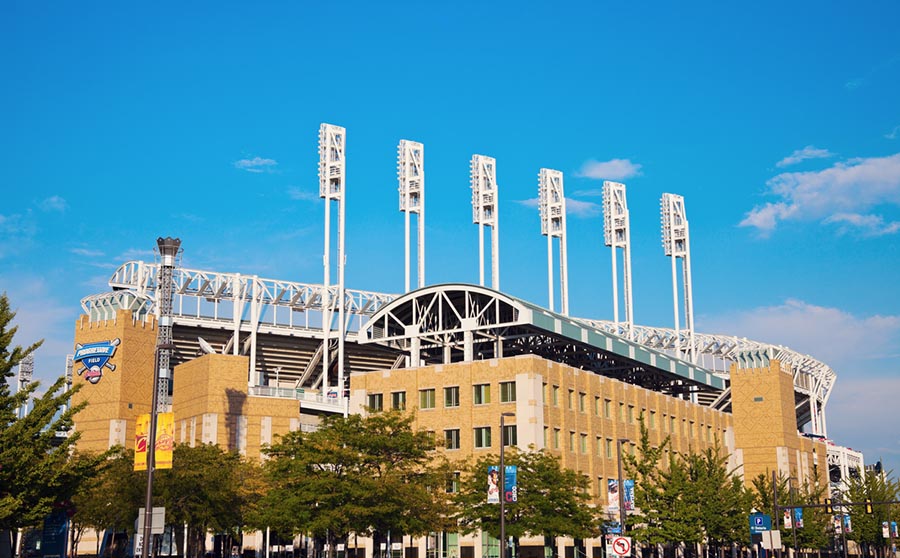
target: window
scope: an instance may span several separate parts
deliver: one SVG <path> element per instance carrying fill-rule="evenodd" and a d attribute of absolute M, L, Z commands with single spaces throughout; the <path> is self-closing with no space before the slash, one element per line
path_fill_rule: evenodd
<path fill-rule="evenodd" d="M 516 425 L 504 425 L 502 433 L 502 444 L 505 446 L 517 446 L 517 429 Z"/>
<path fill-rule="evenodd" d="M 676 427 L 677 421 L 676 417 L 672 416 L 670 418 L 670 433 L 675 435 L 676 431 Z"/>
<path fill-rule="evenodd" d="M 481 405 L 490 403 L 490 384 L 479 384 L 473 386 L 473 401 L 475 405 Z"/>
<path fill-rule="evenodd" d="M 595 396 L 594 399 L 594 411 L 593 411 L 595 416 L 600 416 L 601 411 L 600 398 L 599 396 Z"/>
<path fill-rule="evenodd" d="M 499 385 L 500 389 L 500 393 L 501 403 L 516 402 L 516 389 L 515 382 L 501 382 Z"/>
<path fill-rule="evenodd" d="M 558 406 L 559 404 L 559 386 L 554 385 L 553 387 L 552 385 L 552 402 L 553 406 Z"/>
<path fill-rule="evenodd" d="M 602 498 L 607 495 L 608 488 L 605 482 L 603 477 L 598 477 L 597 480 L 596 492 L 596 496 Z"/>
<path fill-rule="evenodd" d="M 548 448 L 548 427 L 545 426 L 543 429 L 543 442 L 544 448 Z"/>
<path fill-rule="evenodd" d="M 568 392 L 567 401 L 568 409 L 572 410 L 573 408 L 574 410 L 574 390 L 569 389 Z"/>
<path fill-rule="evenodd" d="M 458 493 L 460 488 L 460 472 L 454 472 L 452 476 L 448 481 L 447 485 L 446 492 L 451 494 Z"/>
<path fill-rule="evenodd" d="M 475 448 L 487 448 L 491 447 L 491 427 L 475 427 L 474 430 L 474 442 Z"/>
<path fill-rule="evenodd" d="M 586 412 L 586 394 L 584 393 L 579 393 L 579 410 L 582 414 Z"/>
<path fill-rule="evenodd" d="M 580 448 L 581 454 L 587 454 L 588 452 L 588 439 L 587 434 L 582 433 L 580 436 Z"/>
<path fill-rule="evenodd" d="M 569 432 L 568 443 L 568 449 L 571 453 L 575 451 L 575 432 Z"/>
<path fill-rule="evenodd" d="M 634 410 L 635 410 L 634 406 L 630 405 L 629 405 L 627 409 L 627 419 L 629 424 L 633 424 L 635 421 Z"/>
<path fill-rule="evenodd" d="M 651 429 L 655 429 L 656 427 L 656 412 L 651 410 L 649 414 L 649 428 Z"/>
<path fill-rule="evenodd" d="M 455 407 L 459 407 L 460 403 L 459 398 L 459 386 L 453 386 L 451 387 L 444 387 L 444 405 L 446 408 Z"/>
<path fill-rule="evenodd" d="M 632 444 L 629 444 L 629 450 L 628 448 L 629 454 L 633 457 L 634 457 L 636 452 L 636 444 Z"/>
<path fill-rule="evenodd" d="M 597 435 L 595 442 L 595 453 L 598 457 L 603 455 L 603 441 L 601 437 Z"/>
<path fill-rule="evenodd" d="M 548 400 L 548 384 L 544 383 L 543 382 L 542 389 L 542 403 L 546 405 Z"/>
<path fill-rule="evenodd" d="M 379 393 L 374 393 L 372 394 L 368 394 L 367 401 L 367 406 L 371 412 L 377 412 L 383 410 L 383 394 Z"/>
<path fill-rule="evenodd" d="M 605 441 L 606 454 L 606 458 L 608 459 L 612 459 L 613 455 L 613 443 L 612 439 L 607 438 Z"/>
<path fill-rule="evenodd" d="M 624 422 L 626 418 L 625 413 L 625 404 L 620 402 L 619 405 L 619 421 Z"/>
<path fill-rule="evenodd" d="M 391 394 L 392 398 L 392 408 L 396 410 L 406 410 L 406 391 L 401 391 L 399 392 L 394 392 Z"/>
<path fill-rule="evenodd" d="M 419 391 L 419 405 L 420 409 L 431 409 L 435 408 L 435 389 L 424 389 Z"/>
<path fill-rule="evenodd" d="M 444 430 L 445 440 L 445 445 L 446 449 L 451 450 L 455 450 L 460 449 L 460 429 L 448 429 Z"/>
<path fill-rule="evenodd" d="M 689 426 L 689 434 L 690 438 L 694 438 L 695 436 L 695 425 L 694 421 L 690 421 Z"/>
<path fill-rule="evenodd" d="M 556 428 L 555 428 L 553 432 L 553 448 L 555 449 L 559 449 L 559 443 L 560 429 Z"/>
<path fill-rule="evenodd" d="M 611 400 L 605 398 L 603 406 L 604 410 L 604 417 L 608 419 L 611 418 Z"/>

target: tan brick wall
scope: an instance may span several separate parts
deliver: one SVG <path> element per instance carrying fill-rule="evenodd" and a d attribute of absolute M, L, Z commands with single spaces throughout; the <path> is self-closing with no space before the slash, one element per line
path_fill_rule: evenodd
<path fill-rule="evenodd" d="M 117 437 L 124 438 L 126 447 L 133 448 L 135 417 L 150 410 L 151 405 L 154 362 L 154 350 L 157 332 L 152 316 L 145 321 L 133 320 L 131 311 L 119 310 L 114 319 L 96 323 L 90 323 L 87 316 L 80 316 L 75 325 L 75 343 L 83 344 L 120 339 L 120 344 L 109 362 L 117 366 L 115 370 L 104 369 L 102 378 L 95 384 L 88 383 L 79 373 L 80 365 L 75 363 L 73 383 L 82 387 L 73 398 L 73 405 L 87 401 L 88 406 L 75 417 L 75 427 L 81 434 L 77 447 L 83 451 L 104 451 L 110 446 L 110 442 L 117 434 L 110 430 L 118 430 Z"/>
<path fill-rule="evenodd" d="M 548 450 L 561 458 L 563 465 L 588 475 L 594 484 L 593 493 L 605 505 L 605 480 L 617 477 L 616 454 L 616 439 L 627 438 L 635 442 L 639 440 L 638 416 L 644 411 L 652 442 L 659 445 L 666 435 L 671 435 L 673 451 L 702 450 L 723 439 L 725 431 L 731 427 L 730 415 L 605 377 L 529 355 L 502 359 L 355 374 L 351 375 L 351 412 L 361 411 L 369 393 L 383 393 L 384 408 L 390 408 L 393 393 L 405 390 L 408 410 L 419 407 L 419 390 L 435 389 L 435 409 L 417 409 L 416 427 L 434 432 L 443 441 L 445 429 L 460 430 L 460 450 L 445 450 L 450 458 L 464 459 L 498 451 L 500 413 L 515 412 L 516 416 L 506 420 L 507 424 L 517 424 L 520 447 L 530 431 L 543 447 L 545 433 Z M 514 403 L 500 403 L 500 382 L 517 381 L 518 393 L 529 393 L 528 386 L 537 385 L 538 398 L 519 399 Z M 492 442 L 490 449 L 475 448 L 474 427 L 491 426 Z M 473 385 L 490 384 L 491 402 L 478 406 L 473 403 Z M 443 388 L 460 386 L 459 407 L 445 408 Z M 670 432 L 671 418 L 675 419 L 676 431 Z M 611 457 L 607 457 L 607 441 L 611 444 Z M 604 413 L 608 405 L 610 417 Z"/>

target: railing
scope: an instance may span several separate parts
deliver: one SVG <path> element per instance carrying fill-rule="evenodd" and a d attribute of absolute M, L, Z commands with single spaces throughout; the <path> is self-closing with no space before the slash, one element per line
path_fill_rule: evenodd
<path fill-rule="evenodd" d="M 325 395 L 318 392 L 313 392 L 299 388 L 290 388 L 266 386 L 251 386 L 248 393 L 251 396 L 264 397 L 283 398 L 309 402 L 335 407 L 337 409 L 343 408 L 344 401 L 335 394 L 331 396 Z"/>

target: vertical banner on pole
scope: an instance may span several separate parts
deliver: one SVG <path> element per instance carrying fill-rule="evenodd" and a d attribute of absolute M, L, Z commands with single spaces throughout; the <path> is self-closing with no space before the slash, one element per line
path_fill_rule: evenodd
<path fill-rule="evenodd" d="M 504 497 L 506 503 L 512 503 L 517 502 L 517 465 L 505 465 L 504 484 Z"/>
<path fill-rule="evenodd" d="M 843 515 L 845 533 L 852 533 L 852 529 L 851 516 L 849 515 Z"/>
<path fill-rule="evenodd" d="M 166 413 L 158 413 L 155 446 L 155 469 L 172 469 L 174 442 L 174 413 L 168 412 Z M 135 452 L 134 471 L 143 471 L 147 469 L 147 453 L 150 424 L 150 414 L 142 414 L 137 417 L 135 431 Z"/>
<path fill-rule="evenodd" d="M 609 479 L 607 484 L 608 498 L 608 509 L 611 513 L 619 510 L 618 488 L 618 481 L 613 479 Z"/>
<path fill-rule="evenodd" d="M 803 522 L 803 508 L 794 508 L 794 524 L 796 529 L 802 529 L 804 525 Z"/>
<path fill-rule="evenodd" d="M 500 503 L 499 470 L 499 466 L 488 466 L 487 491 L 487 503 Z"/>
<path fill-rule="evenodd" d="M 628 511 L 633 511 L 635 508 L 635 484 L 634 480 L 624 479 L 623 481 L 625 508 Z"/>
<path fill-rule="evenodd" d="M 147 468 L 147 448 L 150 426 L 150 414 L 145 414 L 147 413 L 136 416 L 135 437 L 134 460 L 134 471 L 145 471 Z"/>
<path fill-rule="evenodd" d="M 783 509 L 783 525 L 785 529 L 793 529 L 791 509 Z"/>

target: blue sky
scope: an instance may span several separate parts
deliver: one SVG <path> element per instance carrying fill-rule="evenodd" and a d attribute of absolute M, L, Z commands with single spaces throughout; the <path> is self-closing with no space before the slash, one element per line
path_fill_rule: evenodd
<path fill-rule="evenodd" d="M 534 203 L 539 167 L 563 170 L 569 208 L 570 312 L 575 316 L 612 319 L 610 254 L 603 244 L 599 190 L 605 178 L 627 183 L 632 228 L 635 316 L 638 323 L 672 327 L 670 268 L 659 238 L 659 198 L 664 191 L 684 195 L 691 231 L 696 329 L 785 344 L 829 363 L 840 376 L 828 408 L 828 433 L 839 443 L 865 451 L 869 462 L 883 457 L 900 473 L 900 296 L 900 47 L 896 33 L 900 7 L 896 2 L 622 3 L 599 2 L 395 3 L 204 3 L 192 4 L 44 3 L 8 1 L 0 5 L 0 188 L 0 286 L 19 310 L 20 342 L 46 338 L 36 358 L 38 376 L 51 379 L 63 371 L 82 297 L 104 290 L 114 268 L 128 259 L 150 259 L 157 235 L 182 237 L 185 266 L 309 282 L 322 281 L 323 206 L 317 191 L 317 131 L 322 121 L 348 128 L 347 286 L 390 293 L 403 290 L 403 218 L 397 209 L 396 148 L 399 139 L 422 141 L 426 153 L 427 282 L 478 282 L 477 230 L 472 223 L 467 167 L 472 153 L 494 156 L 498 170 L 502 290 L 540 304 L 547 304 L 545 245 Z"/>

